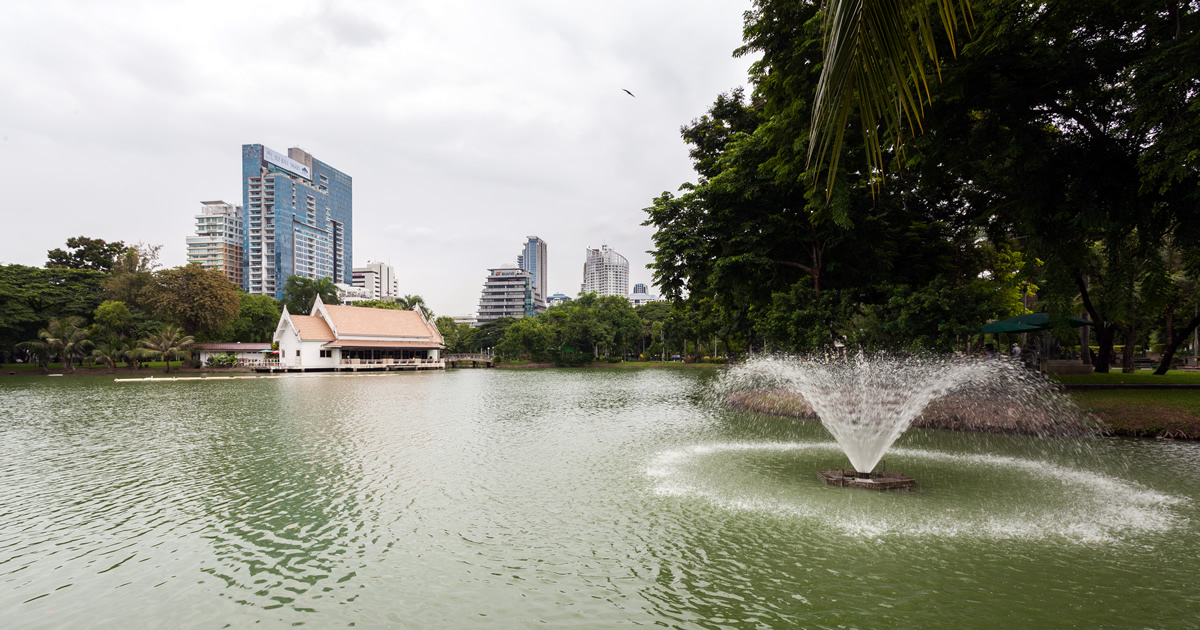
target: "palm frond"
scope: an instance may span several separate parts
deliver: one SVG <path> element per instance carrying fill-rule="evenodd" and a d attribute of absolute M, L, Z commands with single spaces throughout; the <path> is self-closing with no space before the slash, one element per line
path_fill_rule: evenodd
<path fill-rule="evenodd" d="M 970 0 L 827 0 L 825 11 L 825 57 L 815 97 L 808 156 L 811 172 L 826 171 L 826 197 L 831 195 L 851 109 L 857 105 L 860 114 L 869 170 L 873 178 L 883 171 L 884 148 L 893 149 L 899 156 L 903 145 L 903 126 L 919 131 L 923 129 L 924 105 L 929 102 L 929 87 L 924 69 L 926 58 L 937 66 L 935 19 L 931 14 L 930 5 L 936 5 L 936 18 L 954 50 L 959 15 L 970 25 Z"/>

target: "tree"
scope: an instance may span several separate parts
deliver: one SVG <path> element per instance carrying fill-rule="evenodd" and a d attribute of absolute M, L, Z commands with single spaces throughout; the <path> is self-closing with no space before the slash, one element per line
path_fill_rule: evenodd
<path fill-rule="evenodd" d="M 110 373 L 114 371 L 116 362 L 122 360 L 124 349 L 119 342 L 106 341 L 99 344 L 92 350 L 91 356 L 106 365 Z"/>
<path fill-rule="evenodd" d="M 457 353 L 464 353 L 470 350 L 474 330 L 468 324 L 455 322 L 454 318 L 446 316 L 436 318 L 435 323 L 443 337 L 443 340 L 448 352 Z"/>
<path fill-rule="evenodd" d="M 50 320 L 46 328 L 38 332 L 38 342 L 44 345 L 44 351 L 49 355 L 57 355 L 63 365 L 64 370 L 75 371 L 74 363 L 75 359 L 80 358 L 89 350 L 92 344 L 88 339 L 83 319 L 78 317 L 70 317 Z M 36 353 L 42 350 L 31 345 L 27 346 Z"/>
<path fill-rule="evenodd" d="M 166 324 L 159 331 L 140 341 L 139 345 L 157 356 L 166 363 L 166 372 L 170 373 L 170 362 L 192 346 L 194 342 L 193 337 L 184 334 L 183 330 L 174 325 Z"/>
<path fill-rule="evenodd" d="M 310 314 L 318 295 L 322 302 L 328 305 L 340 305 L 336 287 L 331 278 L 327 277 L 316 280 L 296 275 L 292 275 L 287 278 L 284 286 L 281 300 L 291 314 Z"/>
<path fill-rule="evenodd" d="M 0 266 L 0 352 L 10 352 L 19 343 L 36 336 L 47 320 L 68 317 L 90 317 L 103 299 L 101 287 L 106 277 L 103 273 L 94 270 L 57 268 L 49 269 L 17 265 Z"/>
<path fill-rule="evenodd" d="M 274 332 L 278 324 L 281 313 L 281 303 L 268 295 L 252 295 L 240 291 L 238 317 L 232 321 L 229 327 L 228 338 L 233 341 L 248 343 L 263 343 L 271 341 Z"/>
<path fill-rule="evenodd" d="M 507 329 L 517 321 L 515 318 L 507 317 L 501 317 L 496 320 L 483 324 L 474 329 L 474 335 L 471 343 L 472 349 L 481 350 L 491 348 L 495 348 L 502 340 Z"/>
<path fill-rule="evenodd" d="M 102 239 L 94 239 L 83 236 L 69 238 L 66 243 L 69 252 L 59 248 L 48 251 L 47 268 L 88 269 L 105 273 L 111 273 L 116 265 L 118 260 L 128 248 L 124 243 L 119 241 L 108 243 Z"/>
<path fill-rule="evenodd" d="M 221 330 L 238 316 L 240 308 L 239 290 L 218 271 L 204 269 L 198 265 L 193 264 L 155 272 L 152 282 L 143 292 L 145 304 L 159 317 L 182 327 L 185 335 L 207 334 Z"/>
<path fill-rule="evenodd" d="M 106 300 L 95 309 L 93 320 L 97 326 L 110 337 L 123 337 L 127 335 L 132 314 L 123 302 L 111 300 Z"/>
<path fill-rule="evenodd" d="M 428 320 L 433 321 L 435 317 L 434 313 L 426 304 L 423 298 L 419 295 L 406 295 L 396 299 L 396 302 L 401 305 L 404 310 L 419 310 L 424 317 Z"/>
<path fill-rule="evenodd" d="M 141 300 L 143 290 L 152 283 L 154 271 L 159 267 L 158 258 L 162 246 L 140 244 L 127 248 L 117 260 L 111 276 L 104 285 L 110 299 L 124 303 L 134 311 L 145 310 Z"/>

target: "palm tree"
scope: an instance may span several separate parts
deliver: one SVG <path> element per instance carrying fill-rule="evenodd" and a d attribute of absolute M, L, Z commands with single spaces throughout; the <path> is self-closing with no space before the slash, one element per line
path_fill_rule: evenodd
<path fill-rule="evenodd" d="M 43 341 L 33 340 L 35 341 L 27 341 L 16 344 L 17 349 L 26 351 L 35 357 L 42 368 L 44 372 L 48 372 L 48 364 L 51 353 L 49 346 Z"/>
<path fill-rule="evenodd" d="M 396 298 L 396 302 L 402 306 L 404 310 L 419 310 L 426 319 L 430 321 L 434 321 L 434 313 L 426 304 L 423 298 L 419 295 L 406 295 L 400 298 Z"/>
<path fill-rule="evenodd" d="M 902 124 L 906 120 L 914 131 L 922 130 L 923 107 L 929 100 L 929 89 L 923 67 L 926 58 L 937 64 L 935 21 L 940 23 L 954 50 L 958 15 L 970 24 L 970 0 L 936 0 L 937 18 L 930 17 L 929 3 L 922 0 L 828 0 L 824 9 L 825 53 L 815 98 L 808 153 L 810 165 L 815 154 L 817 168 L 828 166 L 826 178 L 827 196 L 831 193 L 850 109 L 857 103 L 871 172 L 882 172 L 884 148 L 895 149 L 898 155 L 903 143 Z"/>
<path fill-rule="evenodd" d="M 57 354 L 65 370 L 75 371 L 74 360 L 82 357 L 93 344 L 87 338 L 87 331 L 83 326 L 84 320 L 79 317 L 69 317 L 50 320 L 46 328 L 39 331 L 38 335 L 41 343 L 45 345 L 45 349 L 49 355 Z"/>
<path fill-rule="evenodd" d="M 134 341 L 119 342 L 118 348 L 119 352 L 119 358 L 124 361 L 127 367 L 136 369 L 140 368 L 140 363 L 149 357 L 150 351 L 140 346 L 139 342 Z"/>
<path fill-rule="evenodd" d="M 104 342 L 97 345 L 92 352 L 92 356 L 106 365 L 110 373 L 114 371 L 116 362 L 122 359 L 124 349 L 120 344 L 109 342 Z"/>
<path fill-rule="evenodd" d="M 170 373 L 170 360 L 189 348 L 194 342 L 193 337 L 185 335 L 179 327 L 167 324 L 161 327 L 158 332 L 152 334 L 147 338 L 139 341 L 140 345 L 159 357 L 166 362 L 166 372 Z"/>

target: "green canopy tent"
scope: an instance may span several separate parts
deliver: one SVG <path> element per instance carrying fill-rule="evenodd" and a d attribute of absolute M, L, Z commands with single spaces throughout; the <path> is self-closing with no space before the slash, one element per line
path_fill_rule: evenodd
<path fill-rule="evenodd" d="M 978 329 L 979 333 L 987 334 L 1010 333 L 1024 333 L 1046 331 L 1051 329 L 1051 322 L 1049 313 L 1030 313 L 987 324 Z M 1094 325 L 1090 321 L 1075 317 L 1069 317 L 1068 321 L 1071 326 L 1076 328 Z"/>

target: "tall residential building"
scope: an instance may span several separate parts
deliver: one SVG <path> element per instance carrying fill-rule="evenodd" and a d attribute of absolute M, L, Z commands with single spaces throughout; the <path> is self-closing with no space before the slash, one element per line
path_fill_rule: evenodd
<path fill-rule="evenodd" d="M 476 325 L 482 325 L 504 317 L 520 318 L 537 314 L 534 297 L 533 277 L 528 271 L 515 267 L 507 266 L 488 270 L 488 276 L 484 284 L 480 299 Z"/>
<path fill-rule="evenodd" d="M 547 243 L 543 240 L 536 236 L 528 236 L 522 254 L 518 256 L 518 267 L 529 272 L 532 276 L 537 301 L 541 303 L 542 310 L 544 310 L 547 294 L 548 270 Z"/>
<path fill-rule="evenodd" d="M 315 279 L 330 277 L 334 283 L 352 284 L 352 178 L 298 148 L 292 148 L 284 155 L 260 144 L 242 145 L 242 180 L 245 215 L 245 286 L 248 293 L 281 296 L 286 279 L 292 275 Z"/>
<path fill-rule="evenodd" d="M 242 207 L 222 201 L 202 201 L 201 213 L 195 216 L 196 235 L 186 237 L 188 264 L 197 264 L 206 269 L 220 271 L 231 282 L 244 289 L 244 235 Z"/>
<path fill-rule="evenodd" d="M 629 265 L 627 259 L 604 244 L 600 249 L 587 248 L 583 276 L 582 292 L 593 292 L 600 296 L 613 295 L 627 297 L 629 293 Z"/>
<path fill-rule="evenodd" d="M 370 291 L 373 299 L 382 300 L 393 300 L 399 296 L 398 280 L 392 266 L 385 263 L 370 261 L 366 266 L 353 268 L 353 286 Z"/>

